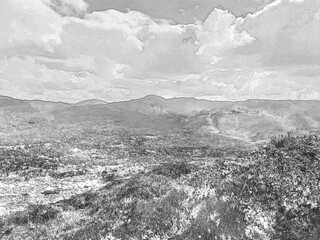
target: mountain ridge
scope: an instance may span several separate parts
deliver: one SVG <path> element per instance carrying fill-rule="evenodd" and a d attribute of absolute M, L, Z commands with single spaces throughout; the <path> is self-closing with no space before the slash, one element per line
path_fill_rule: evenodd
<path fill-rule="evenodd" d="M 237 100 L 232 101 L 230 100 L 212 100 L 199 98 L 189 97 L 179 97 L 165 98 L 161 96 L 155 95 L 147 95 L 143 97 L 139 98 L 135 98 L 126 100 L 116 101 L 112 101 L 108 102 L 104 100 L 96 98 L 82 100 L 78 102 L 70 103 L 72 102 L 56 101 L 47 100 L 35 99 L 29 99 L 17 98 L 9 96 L 4 95 L 0 95 L 0 101 L 4 99 L 10 99 L 29 102 L 35 102 L 33 101 L 48 103 L 59 103 L 71 105 L 78 105 L 82 103 L 89 102 L 91 105 L 91 102 L 96 102 L 104 104 L 111 104 L 128 102 L 145 99 L 153 100 L 156 99 L 160 99 L 165 101 L 169 100 L 188 100 L 204 102 L 217 103 L 238 103 L 263 101 L 268 102 L 316 102 L 320 103 L 320 100 L 316 100 L 298 99 L 297 100 L 293 99 L 257 99 Z"/>
<path fill-rule="evenodd" d="M 247 142 L 256 142 L 264 140 L 276 135 L 281 135 L 293 131 L 297 132 L 320 131 L 320 101 L 314 100 L 283 100 L 251 99 L 244 101 L 215 101 L 191 98 L 173 98 L 167 99 L 153 95 L 149 95 L 142 98 L 110 103 L 100 100 L 92 99 L 72 104 L 68 103 L 37 100 L 22 100 L 4 96 L 0 96 L 0 135 L 1 133 L 1 124 L 7 131 L 14 129 L 29 128 L 29 123 L 66 124 L 87 124 L 88 128 L 107 123 L 108 127 L 117 126 L 128 130 L 135 129 L 146 129 L 160 131 L 188 128 L 200 135 L 225 136 L 236 139 L 242 139 Z"/>

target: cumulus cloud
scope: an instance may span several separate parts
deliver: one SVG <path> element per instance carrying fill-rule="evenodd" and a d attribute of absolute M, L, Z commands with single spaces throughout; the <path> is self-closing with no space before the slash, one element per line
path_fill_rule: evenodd
<path fill-rule="evenodd" d="M 42 0 L 44 3 L 56 12 L 62 16 L 70 16 L 83 17 L 85 14 L 89 5 L 88 4 L 88 3 L 83 0 Z"/>
<path fill-rule="evenodd" d="M 248 16 L 243 27 L 256 37 L 260 41 L 256 41 L 253 50 L 259 53 L 263 62 L 269 65 L 281 65 L 304 64 L 308 64 L 319 63 L 320 57 L 320 41 L 317 40 L 320 38 L 320 30 L 319 26 L 320 20 L 320 2 L 316 0 L 295 1 L 283 0 L 274 5 L 266 8 L 263 14 Z"/>
<path fill-rule="evenodd" d="M 0 60 L 0 88 L 1 94 L 8 95 L 20 98 L 33 98 L 50 100 L 55 101 L 55 100 L 76 102 L 81 100 L 94 98 L 98 96 L 109 101 L 110 101 L 116 98 L 124 99 L 119 93 L 122 89 L 115 89 L 114 85 L 104 79 L 97 76 L 86 71 L 76 71 L 74 72 L 56 69 L 50 69 L 44 64 L 39 63 L 38 61 L 31 57 L 7 57 Z M 97 95 L 96 91 L 100 91 L 101 92 Z"/>
<path fill-rule="evenodd" d="M 95 10 L 114 9 L 124 11 L 128 8 L 132 10 L 143 12 L 156 18 L 172 19 L 174 22 L 186 24 L 194 23 L 196 18 L 201 21 L 204 21 L 212 10 L 216 8 L 229 9 L 236 17 L 245 16 L 248 14 L 256 11 L 274 0 L 182 0 L 161 0 L 161 7 L 159 7 L 159 0 L 92 0 L 88 0 L 91 4 L 89 11 Z"/>
<path fill-rule="evenodd" d="M 0 9 L 0 28 L 1 32 L 0 39 L 0 47 L 1 51 L 12 50 L 18 50 L 24 49 L 37 48 L 49 52 L 53 52 L 55 47 L 61 43 L 60 35 L 63 29 L 64 20 L 58 16 L 42 2 L 38 0 L 4 0 Z"/>
<path fill-rule="evenodd" d="M 140 97 L 149 94 L 157 94 L 167 97 L 188 96 L 222 100 L 237 100 L 251 98 L 302 99 L 319 99 L 320 86 L 318 82 L 320 58 L 319 1 L 315 0 L 294 1 L 290 0 L 276 0 L 246 17 L 237 17 L 228 10 L 214 9 L 203 22 L 199 21 L 193 24 L 176 24 L 168 20 L 153 18 L 146 14 L 136 11 L 121 12 L 114 10 L 87 13 L 88 5 L 84 0 L 4 0 L 0 15 L 0 94 L 26 98 L 36 98 L 53 100 L 76 101 L 88 98 L 99 98 L 109 101 L 114 101 Z"/>
<path fill-rule="evenodd" d="M 198 50 L 197 54 L 220 54 L 224 51 L 229 51 L 233 48 L 246 45 L 254 41 L 254 37 L 250 36 L 250 34 L 244 30 L 239 30 L 238 26 L 240 22 L 232 13 L 225 10 L 216 9 L 212 12 L 211 12 L 203 24 L 201 25 L 196 33 L 198 42 L 200 46 Z"/>

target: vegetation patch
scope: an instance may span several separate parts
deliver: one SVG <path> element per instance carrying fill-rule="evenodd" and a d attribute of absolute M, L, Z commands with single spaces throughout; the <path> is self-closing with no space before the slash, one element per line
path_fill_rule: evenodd
<path fill-rule="evenodd" d="M 30 223 L 39 224 L 43 224 L 47 222 L 56 218 L 59 212 L 59 211 L 51 206 L 47 205 L 39 204 L 30 204 L 26 210 L 17 212 L 12 215 L 8 218 L 8 222 L 11 223 L 18 225 L 24 225 Z"/>
<path fill-rule="evenodd" d="M 196 171 L 197 167 L 184 161 L 179 161 L 177 162 L 167 162 L 160 165 L 154 168 L 151 172 L 155 174 L 164 176 L 169 177 L 175 179 L 179 178 L 183 175 L 187 175 L 191 173 L 192 171 Z"/>
<path fill-rule="evenodd" d="M 31 205 L 25 210 L 11 216 L 1 229 L 6 229 L 10 224 L 24 226 L 31 224 L 39 224 L 47 227 L 48 232 L 52 232 L 53 226 L 44 224 L 57 220 L 59 212 L 56 207 L 84 214 L 86 220 L 70 225 L 66 222 L 61 223 L 59 238 L 68 240 L 105 239 L 138 240 L 148 239 L 179 240 L 211 239 L 224 240 L 320 240 L 320 176 L 320 139 L 318 135 L 295 137 L 289 135 L 272 139 L 269 143 L 249 152 L 213 158 L 202 158 L 197 161 L 168 160 L 164 155 L 159 164 L 156 160 L 150 161 L 157 166 L 151 166 L 145 171 L 136 173 L 120 178 L 120 171 L 106 170 L 98 174 L 105 186 L 97 190 L 85 192 L 51 205 Z M 131 161 L 137 164 L 143 164 L 142 157 L 139 161 Z M 36 230 L 27 229 L 31 236 Z M 55 239 L 51 236 L 45 239 Z"/>

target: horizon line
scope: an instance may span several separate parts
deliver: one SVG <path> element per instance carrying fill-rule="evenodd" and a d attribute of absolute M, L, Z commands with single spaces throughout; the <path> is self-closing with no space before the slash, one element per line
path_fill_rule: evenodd
<path fill-rule="evenodd" d="M 0 98 L 10 98 L 15 100 L 26 101 L 37 101 L 51 103 L 60 103 L 65 104 L 74 105 L 88 101 L 98 101 L 105 102 L 105 104 L 110 104 L 114 103 L 127 102 L 131 101 L 144 99 L 148 97 L 151 97 L 160 98 L 164 100 L 185 99 L 191 99 L 200 101 L 217 102 L 231 102 L 233 103 L 251 101 L 255 100 L 264 101 L 309 101 L 309 102 L 313 101 L 320 102 L 320 98 L 319 100 L 315 99 L 278 99 L 256 98 L 249 98 L 245 100 L 212 100 L 204 98 L 189 97 L 185 96 L 177 97 L 172 97 L 166 98 L 162 96 L 153 94 L 150 94 L 143 97 L 127 99 L 128 100 L 110 101 L 111 102 L 102 99 L 96 98 L 90 98 L 75 102 L 68 102 L 62 101 L 56 100 L 58 101 L 47 100 L 37 99 L 39 98 L 32 99 L 18 98 L 6 95 L 0 95 Z"/>

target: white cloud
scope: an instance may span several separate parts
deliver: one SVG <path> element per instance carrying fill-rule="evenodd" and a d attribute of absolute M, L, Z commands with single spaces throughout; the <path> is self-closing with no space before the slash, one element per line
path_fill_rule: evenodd
<path fill-rule="evenodd" d="M 191 24 L 174 24 L 167 20 L 155 19 L 143 13 L 132 11 L 125 13 L 113 10 L 98 12 L 86 13 L 87 4 L 81 0 L 4 0 L 0 13 L 0 55 L 0 93 L 17 97 L 72 101 L 88 98 L 100 98 L 111 101 L 140 97 L 149 94 L 157 94 L 169 97 L 184 96 L 202 97 L 223 100 L 233 100 L 251 98 L 318 98 L 320 93 L 319 76 L 320 53 L 319 6 L 320 2 L 316 0 L 296 1 L 285 0 L 275 1 L 256 13 L 248 15 L 245 19 L 236 17 L 230 12 L 217 9 L 212 12 L 203 23 Z"/>
<path fill-rule="evenodd" d="M 282 0 L 282 1 L 271 9 L 264 11 L 261 15 L 253 17 L 248 15 L 243 28 L 248 31 L 258 39 L 258 40 L 252 49 L 260 54 L 263 62 L 268 65 L 286 65 L 307 64 L 320 63 L 320 41 L 317 40 L 320 38 L 320 31 L 318 17 L 320 6 L 320 2 L 316 0 L 308 0 L 296 5 L 296 2 Z"/>
<path fill-rule="evenodd" d="M 63 29 L 64 20 L 62 19 L 44 4 L 38 0 L 4 0 L 0 9 L 0 28 L 1 32 L 0 41 L 0 50 L 38 47 L 47 52 L 53 52 L 55 47 L 61 43 L 60 35 Z"/>
<path fill-rule="evenodd" d="M 82 0 L 41 0 L 52 9 L 62 16 L 84 16 L 84 15 L 86 12 L 88 7 L 88 3 L 86 1 Z"/>
<path fill-rule="evenodd" d="M 255 39 L 249 33 L 244 30 L 239 30 L 237 25 L 241 22 L 234 15 L 226 10 L 215 9 L 207 18 L 204 23 L 200 26 L 196 32 L 197 38 L 199 42 L 200 46 L 197 54 L 206 54 L 210 55 L 215 54 L 220 54 L 231 49 L 251 43 Z"/>
<path fill-rule="evenodd" d="M 46 65 L 38 63 L 36 60 L 30 57 L 12 57 L 8 58 L 4 58 L 0 60 L 0 69 L 3 69 L 0 73 L 0 95 L 7 95 L 16 97 L 46 99 L 46 100 L 77 101 L 96 97 L 96 91 L 100 91 L 101 98 L 111 100 L 117 97 L 125 98 L 121 94 L 121 88 L 118 92 L 114 85 L 104 79 L 85 71 L 72 72 L 56 69 L 49 69 Z"/>
<path fill-rule="evenodd" d="M 255 18 L 259 16 L 265 12 L 266 12 L 276 7 L 282 3 L 283 3 L 283 0 L 275 0 L 273 1 L 272 1 L 264 6 L 262 9 L 257 11 L 253 13 L 248 14 L 246 17 L 242 18 L 241 19 L 242 22 L 246 20 L 251 18 Z M 302 1 L 300 0 L 289 0 L 292 1 Z"/>

